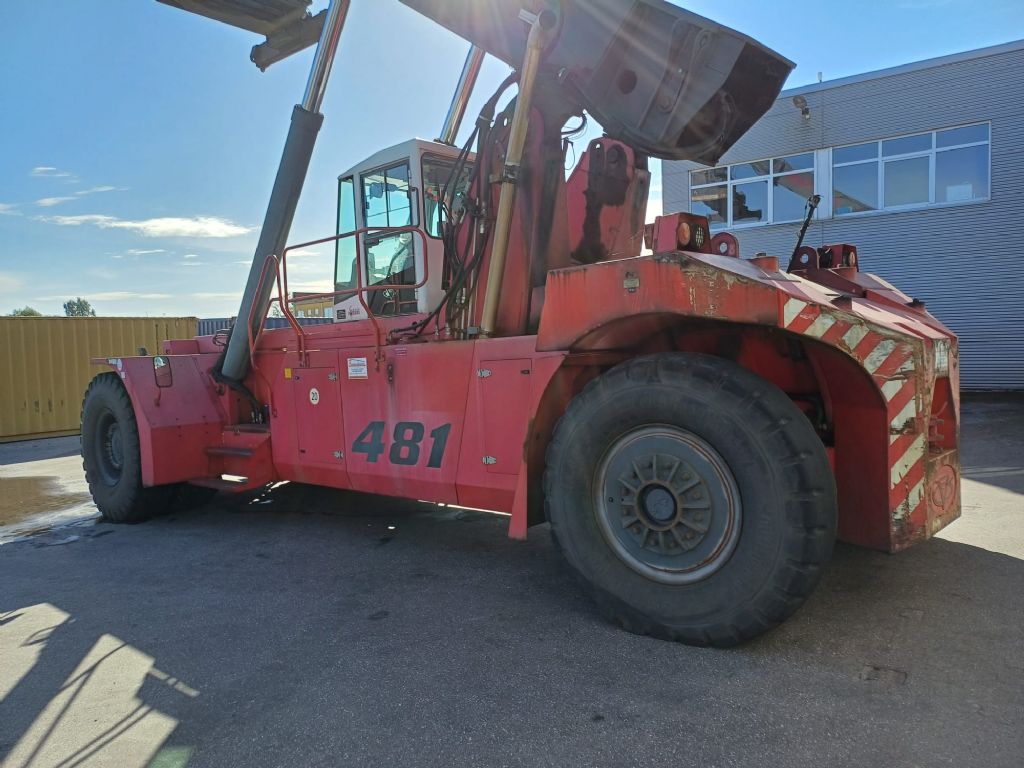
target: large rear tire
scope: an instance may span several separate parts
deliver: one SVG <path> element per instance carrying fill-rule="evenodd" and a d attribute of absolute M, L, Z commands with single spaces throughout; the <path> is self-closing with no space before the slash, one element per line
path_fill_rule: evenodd
<path fill-rule="evenodd" d="M 730 361 L 704 355 L 669 353 L 633 359 L 594 379 L 572 402 L 556 427 L 548 452 L 545 479 L 546 509 L 554 537 L 571 567 L 585 580 L 603 612 L 627 630 L 696 645 L 731 646 L 761 634 L 790 616 L 814 589 L 832 552 L 836 527 L 835 483 L 822 443 L 806 417 L 778 387 Z"/>
<path fill-rule="evenodd" d="M 94 377 L 87 390 L 83 402 L 81 428 L 81 449 L 86 479 L 95 504 L 106 521 L 114 523 L 135 523 L 165 511 L 174 499 L 176 486 L 144 488 L 142 482 L 139 433 L 131 401 L 119 377 L 113 373 L 104 373 Z"/>

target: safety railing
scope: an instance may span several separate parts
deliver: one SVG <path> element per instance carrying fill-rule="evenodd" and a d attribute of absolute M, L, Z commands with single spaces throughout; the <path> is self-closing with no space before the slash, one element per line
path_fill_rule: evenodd
<path fill-rule="evenodd" d="M 375 362 L 379 363 L 382 340 L 380 322 L 366 301 L 366 294 L 383 290 L 416 290 L 425 286 L 429 279 L 429 261 L 427 257 L 428 240 L 423 230 L 413 224 L 400 227 L 365 227 L 336 235 L 287 246 L 280 258 L 272 254 L 266 258 L 256 294 L 260 296 L 271 267 L 275 276 L 278 295 L 269 304 L 278 303 L 284 316 L 296 335 L 300 365 L 308 365 L 307 339 L 304 331 L 289 307 L 288 292 L 287 256 L 292 251 L 338 241 L 350 237 L 355 238 L 356 286 L 345 289 L 304 295 L 302 299 L 307 300 L 358 296 L 361 307 L 374 328 L 375 351 Z M 399 234 L 409 232 L 419 237 L 421 245 L 422 278 L 414 284 L 379 283 L 365 286 L 363 279 L 364 268 L 362 236 L 369 234 Z M 250 361 L 255 369 L 255 351 L 256 343 L 263 331 L 266 318 L 265 312 L 254 335 L 253 328 L 255 318 L 251 314 L 247 326 L 249 337 Z"/>

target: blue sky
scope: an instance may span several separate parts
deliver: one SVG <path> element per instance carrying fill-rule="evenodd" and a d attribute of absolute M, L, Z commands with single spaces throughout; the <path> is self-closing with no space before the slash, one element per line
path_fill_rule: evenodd
<path fill-rule="evenodd" d="M 63 300 L 81 294 L 104 315 L 233 315 L 245 278 L 294 103 L 300 99 L 311 56 L 309 50 L 260 73 L 247 59 L 256 36 L 146 0 L 37 0 L 0 3 L 0 27 L 6 32 L 0 63 L 0 315 L 25 304 L 59 315 Z M 377 150 L 415 136 L 433 137 L 439 129 L 468 44 L 393 0 L 354 0 L 323 110 L 326 118 L 290 241 L 327 236 L 334 228 L 335 180 L 340 172 Z M 1018 0 L 904 0 L 808 3 L 803 0 L 692 0 L 685 7 L 754 36 L 799 64 L 787 86 L 814 83 L 820 70 L 827 80 L 916 60 L 1024 38 L 1024 4 Z M 290 270 L 296 290 L 324 288 L 331 282 L 330 257 L 314 251 L 294 258 Z M 492 60 L 486 65 L 471 112 L 509 70 Z M 660 177 L 654 180 L 654 195 L 660 202 Z"/>

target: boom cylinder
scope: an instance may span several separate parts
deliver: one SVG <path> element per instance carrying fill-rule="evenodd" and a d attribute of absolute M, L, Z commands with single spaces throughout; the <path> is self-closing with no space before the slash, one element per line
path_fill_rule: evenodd
<path fill-rule="evenodd" d="M 249 335 L 246 331 L 246 323 L 252 328 L 252 335 L 254 339 L 268 309 L 275 282 L 271 275 L 265 275 L 267 255 L 283 253 L 323 117 L 319 111 L 351 0 L 331 0 L 310 72 L 302 103 L 294 107 L 290 127 L 236 321 L 220 364 L 219 377 L 229 382 L 241 382 L 248 373 L 250 361 Z"/>
<path fill-rule="evenodd" d="M 511 122 L 489 265 L 479 334 L 484 338 L 494 335 L 513 213 L 519 169 L 523 156 L 535 82 L 548 34 L 557 20 L 551 11 L 543 11 L 533 18 L 521 72 L 516 104 Z"/>

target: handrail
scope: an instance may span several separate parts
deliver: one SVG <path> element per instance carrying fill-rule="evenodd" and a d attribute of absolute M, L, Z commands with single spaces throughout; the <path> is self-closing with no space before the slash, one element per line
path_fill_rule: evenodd
<path fill-rule="evenodd" d="M 276 283 L 278 294 L 277 300 L 283 314 L 296 334 L 300 366 L 304 367 L 308 364 L 308 360 L 305 345 L 305 335 L 290 308 L 287 299 L 287 292 L 282 290 L 282 260 L 276 263 Z"/>
<path fill-rule="evenodd" d="M 416 290 L 425 286 L 429 279 L 428 239 L 423 230 L 414 224 L 398 227 L 364 227 L 344 233 L 288 246 L 284 249 L 278 268 L 279 273 L 283 273 L 283 285 L 279 281 L 278 290 L 282 307 L 288 304 L 288 287 L 287 254 L 295 250 L 337 241 L 347 237 L 356 237 L 356 288 L 309 294 L 306 298 L 333 298 L 344 296 L 357 295 L 362 307 L 373 326 L 375 337 L 375 362 L 379 365 L 380 360 L 381 334 L 380 323 L 365 300 L 365 294 L 373 291 L 384 290 Z M 410 285 L 389 283 L 365 286 L 363 282 L 363 266 L 361 235 L 368 234 L 398 234 L 409 231 L 421 238 L 422 248 L 423 277 L 419 282 Z M 305 348 L 305 333 L 292 315 L 288 308 L 285 313 L 299 337 L 300 350 Z"/>
<path fill-rule="evenodd" d="M 255 342 L 259 337 L 262 332 L 265 323 L 266 312 L 260 320 L 259 328 L 254 336 L 252 328 L 254 318 L 253 314 L 255 307 L 254 303 L 250 308 L 249 314 L 246 320 L 246 324 L 250 361 L 251 367 L 255 368 Z M 267 272 L 267 266 L 269 262 L 273 261 L 275 265 L 275 271 L 277 271 L 278 265 L 278 258 L 273 254 L 268 254 L 264 261 L 256 291 L 256 295 L 261 295 L 261 293 Z"/>

